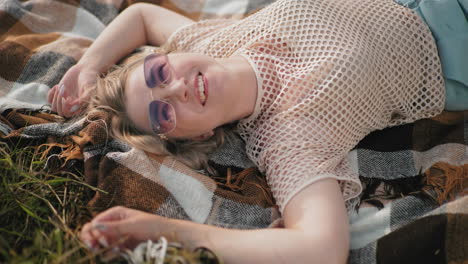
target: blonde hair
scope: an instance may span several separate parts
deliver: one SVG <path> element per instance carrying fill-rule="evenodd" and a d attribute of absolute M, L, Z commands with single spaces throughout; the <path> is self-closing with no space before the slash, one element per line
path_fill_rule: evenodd
<path fill-rule="evenodd" d="M 95 89 L 95 93 L 89 104 L 89 112 L 98 111 L 106 111 L 110 116 L 111 124 L 110 131 L 113 136 L 126 142 L 138 149 L 159 155 L 172 155 L 178 160 L 190 167 L 196 170 L 203 169 L 213 175 L 217 174 L 215 170 L 208 165 L 209 154 L 222 145 L 225 140 L 234 136 L 233 125 L 222 126 L 215 129 L 213 136 L 203 141 L 181 140 L 169 139 L 163 140 L 153 134 L 142 131 L 138 129 L 128 116 L 125 101 L 125 84 L 130 73 L 133 69 L 142 64 L 145 57 L 149 52 L 144 50 L 127 57 L 122 63 L 111 68 L 105 76 L 98 78 Z M 161 47 L 156 52 L 169 53 L 170 49 L 166 47 Z"/>

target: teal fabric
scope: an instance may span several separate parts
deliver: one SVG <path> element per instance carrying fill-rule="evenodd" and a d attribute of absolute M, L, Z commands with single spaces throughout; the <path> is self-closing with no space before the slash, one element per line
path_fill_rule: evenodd
<path fill-rule="evenodd" d="M 446 98 L 445 109 L 455 111 L 464 110 L 468 109 L 468 0 L 396 0 L 396 2 L 407 7 L 412 9 L 424 20 L 431 30 L 437 44 L 439 54 L 441 61 L 443 73 L 445 79 L 446 93 Z"/>

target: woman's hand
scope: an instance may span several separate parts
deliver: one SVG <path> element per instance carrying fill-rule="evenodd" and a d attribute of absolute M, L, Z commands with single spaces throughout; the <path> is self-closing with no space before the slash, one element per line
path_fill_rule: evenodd
<path fill-rule="evenodd" d="M 56 85 L 48 92 L 48 101 L 52 106 L 52 110 L 63 116 L 68 117 L 79 114 L 87 105 L 91 96 L 91 92 L 96 82 L 99 75 L 97 71 L 87 68 L 81 64 L 76 64 L 69 69 L 65 74 L 58 85 Z"/>
<path fill-rule="evenodd" d="M 90 222 L 83 226 L 80 236 L 81 240 L 92 249 L 98 249 L 100 246 L 105 247 L 134 248 L 138 243 L 149 239 L 154 240 L 158 239 L 161 234 L 162 225 L 164 218 L 156 215 L 124 207 L 118 206 L 107 210 L 99 214 Z"/>

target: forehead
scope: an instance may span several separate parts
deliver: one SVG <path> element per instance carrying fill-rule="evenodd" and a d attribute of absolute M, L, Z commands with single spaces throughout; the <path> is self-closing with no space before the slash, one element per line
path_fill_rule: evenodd
<path fill-rule="evenodd" d="M 139 64 L 133 66 L 132 69 L 129 69 L 127 77 L 125 83 L 125 93 L 127 96 L 127 93 L 132 93 L 135 89 L 137 90 L 141 90 L 145 88 L 146 87 L 141 87 L 141 85 L 135 85 L 142 81 L 143 81 L 144 84 L 143 63 L 137 63 Z"/>
<path fill-rule="evenodd" d="M 127 77 L 125 81 L 125 87 L 124 92 L 126 100 L 127 101 L 131 101 L 136 97 L 141 97 L 141 94 L 146 92 L 146 95 L 149 95 L 150 90 L 149 89 L 146 85 L 144 79 L 143 68 L 143 64 L 139 64 L 129 70 Z"/>

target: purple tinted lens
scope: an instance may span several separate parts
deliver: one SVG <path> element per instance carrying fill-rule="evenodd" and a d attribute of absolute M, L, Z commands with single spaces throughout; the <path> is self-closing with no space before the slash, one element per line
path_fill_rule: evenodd
<path fill-rule="evenodd" d="M 144 76 L 146 84 L 149 88 L 153 88 L 161 84 L 166 82 L 169 76 L 167 70 L 165 66 L 166 65 L 165 54 L 154 53 L 145 57 L 144 62 Z"/>
<path fill-rule="evenodd" d="M 175 111 L 172 105 L 163 101 L 157 100 L 153 100 L 149 105 L 149 118 L 152 129 L 156 134 L 165 134 L 170 132 L 176 127 Z"/>

